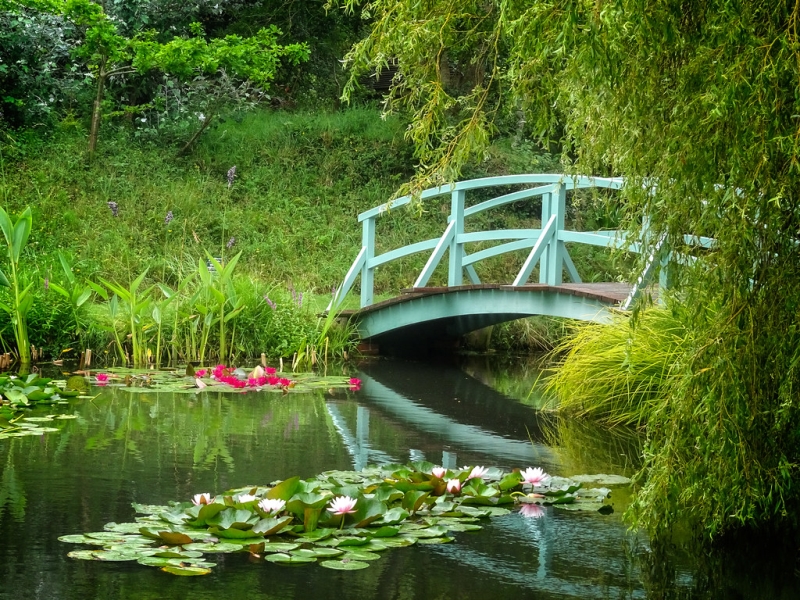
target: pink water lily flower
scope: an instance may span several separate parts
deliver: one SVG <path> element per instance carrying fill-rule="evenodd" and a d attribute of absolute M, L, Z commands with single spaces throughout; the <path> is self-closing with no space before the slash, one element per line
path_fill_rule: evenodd
<path fill-rule="evenodd" d="M 450 479 L 447 483 L 446 488 L 447 492 L 453 493 L 455 494 L 461 490 L 461 483 L 459 479 Z"/>
<path fill-rule="evenodd" d="M 193 504 L 197 506 L 203 505 L 207 505 L 211 503 L 211 497 L 209 493 L 203 493 L 199 494 L 196 494 L 192 499 Z"/>
<path fill-rule="evenodd" d="M 434 467 L 432 470 L 432 475 L 437 478 L 441 479 L 446 475 L 447 471 L 448 470 L 442 467 Z"/>
<path fill-rule="evenodd" d="M 100 384 L 104 384 L 107 383 L 109 379 L 109 375 L 105 373 L 97 373 L 95 377 L 96 381 Z"/>
<path fill-rule="evenodd" d="M 279 512 L 283 510 L 286 504 L 285 500 L 277 499 L 265 499 L 258 503 L 258 507 L 263 511 L 267 513 L 275 513 Z"/>
<path fill-rule="evenodd" d="M 237 502 L 241 504 L 242 504 L 254 501 L 258 499 L 258 497 L 254 495 L 246 494 L 241 494 L 237 496 Z"/>
<path fill-rule="evenodd" d="M 196 377 L 204 377 L 207 373 L 208 371 L 205 369 L 200 369 L 195 372 Z"/>
<path fill-rule="evenodd" d="M 475 466 L 471 471 L 467 478 L 467 480 L 475 478 L 482 478 L 488 473 L 488 469 L 481 466 Z"/>
<path fill-rule="evenodd" d="M 355 506 L 358 500 L 347 496 L 339 496 L 332 500 L 329 505 L 329 510 L 335 515 L 341 515 L 355 513 Z"/>
<path fill-rule="evenodd" d="M 546 514 L 543 508 L 536 504 L 523 504 L 520 509 L 520 513 L 523 517 L 537 519 L 542 517 Z"/>
<path fill-rule="evenodd" d="M 528 468 L 520 473 L 525 483 L 527 483 L 536 486 L 546 485 L 550 480 L 550 476 L 544 472 L 542 468 Z"/>

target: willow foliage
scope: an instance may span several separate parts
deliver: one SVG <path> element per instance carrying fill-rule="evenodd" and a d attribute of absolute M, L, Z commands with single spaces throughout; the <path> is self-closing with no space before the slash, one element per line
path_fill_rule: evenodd
<path fill-rule="evenodd" d="M 529 128 L 543 138 L 560 136 L 577 171 L 628 176 L 624 199 L 631 228 L 649 216 L 653 241 L 664 236 L 675 252 L 686 251 L 684 233 L 714 236 L 717 245 L 680 270 L 677 285 L 692 335 L 669 392 L 671 402 L 650 417 L 645 481 L 634 510 L 637 522 L 653 530 L 668 526 L 677 518 L 697 519 L 711 536 L 742 524 L 797 523 L 800 506 L 800 330 L 800 164 L 800 51 L 798 3 L 776 0 L 490 0 L 481 2 L 374 0 L 361 9 L 375 20 L 371 34 L 349 54 L 354 86 L 362 74 L 395 61 L 400 69 L 386 108 L 406 110 L 413 116 L 408 133 L 417 146 L 421 180 L 453 179 L 465 162 L 480 155 L 498 118 L 522 110 Z M 456 69 L 472 73 L 455 84 L 446 75 Z"/>

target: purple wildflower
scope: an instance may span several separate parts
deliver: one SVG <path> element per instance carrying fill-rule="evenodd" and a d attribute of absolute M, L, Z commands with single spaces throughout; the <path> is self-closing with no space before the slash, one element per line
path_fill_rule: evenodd
<path fill-rule="evenodd" d="M 173 220 L 174 216 L 173 217 L 173 213 L 171 210 L 166 214 L 164 223 L 167 225 Z"/>
<path fill-rule="evenodd" d="M 228 170 L 227 175 L 228 186 L 229 190 L 232 187 L 234 180 L 236 176 L 236 166 L 234 165 Z"/>
<path fill-rule="evenodd" d="M 272 310 L 274 311 L 278 308 L 277 307 L 276 303 L 272 301 L 269 297 L 265 295 L 264 298 L 265 302 L 269 305 Z"/>
<path fill-rule="evenodd" d="M 303 294 L 301 291 L 298 295 L 297 300 L 298 307 L 302 307 L 303 295 Z"/>
<path fill-rule="evenodd" d="M 235 237 L 231 237 L 229 241 L 228 241 L 226 245 L 227 249 L 228 249 L 232 248 L 235 243 Z"/>
<path fill-rule="evenodd" d="M 118 204 L 114 201 L 108 201 L 107 204 L 112 213 L 113 217 L 118 217 L 118 212 L 119 208 Z"/>
<path fill-rule="evenodd" d="M 44 288 L 45 292 L 49 291 L 49 276 L 46 276 L 44 279 Z"/>

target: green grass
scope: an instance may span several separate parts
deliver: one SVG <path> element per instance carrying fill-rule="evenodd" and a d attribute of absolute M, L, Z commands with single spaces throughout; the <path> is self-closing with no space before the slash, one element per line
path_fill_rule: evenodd
<path fill-rule="evenodd" d="M 667 308 L 651 307 L 640 312 L 633 327 L 629 316 L 620 314 L 611 325 L 589 323 L 580 325 L 574 335 L 564 340 L 554 351 L 558 357 L 553 374 L 547 381 L 546 390 L 553 398 L 552 404 L 564 413 L 580 417 L 587 417 L 606 424 L 645 426 L 653 414 L 663 409 L 669 398 L 670 384 L 679 373 L 679 361 L 688 338 L 688 332 L 679 318 Z"/>
<path fill-rule="evenodd" d="M 32 275 L 60 282 L 59 250 L 71 257 L 77 280 L 102 278 L 126 286 L 140 273 L 149 268 L 144 287 L 161 282 L 175 288 L 209 253 L 224 260 L 242 251 L 237 272 L 253 289 L 237 291 L 250 302 L 247 326 L 240 328 L 241 353 L 286 348 L 303 340 L 280 343 L 273 334 L 254 334 L 265 291 L 296 289 L 324 309 L 334 285 L 339 285 L 362 243 L 357 214 L 392 198 L 398 188 L 412 176 L 414 164 L 411 148 L 404 139 L 405 125 L 397 119 L 381 119 L 376 108 L 355 108 L 331 113 L 257 111 L 217 124 L 203 137 L 189 156 L 177 157 L 175 147 L 133 137 L 130 130 L 108 124 L 95 160 L 87 161 L 85 133 L 74 120 L 66 120 L 52 138 L 8 145 L 1 147 L 0 196 L 12 215 L 30 206 L 33 212 L 33 231 L 21 261 Z M 416 207 L 389 211 L 380 218 L 377 227 L 377 253 L 425 239 L 438 238 L 446 225 L 450 198 L 441 198 Z M 516 147 L 501 139 L 488 153 L 485 161 L 464 174 L 464 178 L 519 172 L 560 170 L 557 161 L 528 147 Z M 39 307 L 33 311 L 32 342 L 56 353 L 77 340 L 66 332 L 56 332 L 64 311 L 60 304 L 39 290 Z M 427 260 L 427 252 L 379 267 L 375 279 L 375 297 L 384 297 L 411 285 Z M 538 212 L 523 202 L 471 218 L 466 230 L 538 227 Z M 528 254 L 522 251 L 483 262 L 477 268 L 483 281 L 510 281 Z M 536 339 L 558 334 L 561 325 L 533 328 L 525 324 L 505 328 L 513 333 L 500 342 L 504 349 L 518 343 L 525 350 L 542 346 Z M 617 269 L 609 253 L 575 258 L 579 269 L 606 274 Z M 83 343 L 105 344 L 113 337 L 102 320 L 84 326 Z M 430 280 L 430 285 L 446 284 L 445 260 Z M 229 189 L 226 173 L 235 165 L 237 175 Z M 348 306 L 357 305 L 358 286 L 348 299 Z M 107 202 L 117 202 L 120 216 L 114 217 Z M 87 305 L 87 313 L 96 321 L 98 311 Z M 170 335 L 167 316 L 163 337 Z M 164 223 L 169 210 L 174 219 Z"/>

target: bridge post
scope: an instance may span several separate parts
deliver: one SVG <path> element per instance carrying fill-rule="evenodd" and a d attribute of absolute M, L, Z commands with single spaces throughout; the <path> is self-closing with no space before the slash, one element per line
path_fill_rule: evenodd
<path fill-rule="evenodd" d="M 463 256 L 464 252 L 463 243 L 459 242 L 459 238 L 464 232 L 464 222 L 465 190 L 454 190 L 451 194 L 451 219 L 454 223 L 454 232 L 449 251 L 449 259 L 448 286 L 455 286 L 462 285 L 463 281 Z"/>
<path fill-rule="evenodd" d="M 558 285 L 562 284 L 565 249 L 564 242 L 559 239 L 559 232 L 563 230 L 565 226 L 566 198 L 566 186 L 562 183 L 557 184 L 555 192 L 547 195 L 550 207 L 548 217 L 556 214 L 555 232 L 540 263 L 540 282 L 550 285 Z"/>
<path fill-rule="evenodd" d="M 361 308 L 371 305 L 373 301 L 374 275 L 374 267 L 370 266 L 375 254 L 375 229 L 376 221 L 375 217 L 370 217 L 363 221 L 362 240 L 362 247 L 366 249 L 365 258 L 362 268 L 361 279 Z"/>

